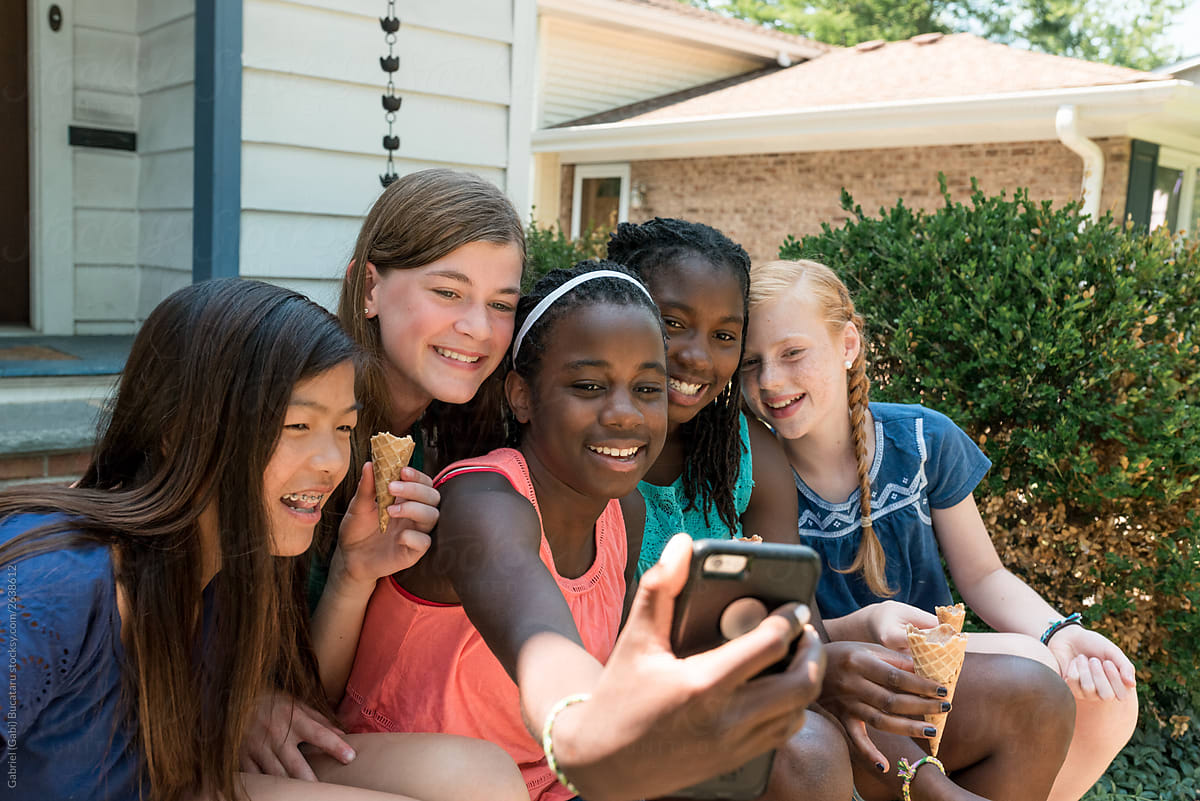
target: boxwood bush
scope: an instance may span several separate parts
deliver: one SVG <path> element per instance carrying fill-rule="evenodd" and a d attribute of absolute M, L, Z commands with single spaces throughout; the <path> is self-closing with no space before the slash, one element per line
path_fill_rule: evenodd
<path fill-rule="evenodd" d="M 526 291 L 545 273 L 557 268 L 568 268 L 580 260 L 591 258 L 602 258 L 605 254 L 609 232 L 608 228 L 589 230 L 576 240 L 566 235 L 556 222 L 543 227 L 535 218 L 526 228 L 526 266 L 522 291 Z"/>
<path fill-rule="evenodd" d="M 1114 638 L 1139 666 L 1143 715 L 1135 740 L 1092 793 L 1098 798 L 1196 798 L 1200 743 L 1192 718 L 1200 703 L 1200 280 L 1198 245 L 1164 233 L 1146 234 L 1110 219 L 1084 220 L 1075 205 L 1055 208 L 1022 192 L 986 197 L 975 184 L 968 203 L 952 200 L 942 179 L 943 206 L 926 213 L 898 204 L 870 218 L 845 192 L 841 201 L 851 217 L 843 226 L 783 244 L 780 257 L 818 259 L 840 272 L 866 318 L 874 399 L 922 403 L 947 414 L 976 439 L 995 465 L 977 492 L 982 514 L 1004 563 L 1064 611 L 1082 611 L 1088 624 Z M 1178 772 L 1147 770 L 1138 752 L 1162 753 L 1157 762 Z"/>

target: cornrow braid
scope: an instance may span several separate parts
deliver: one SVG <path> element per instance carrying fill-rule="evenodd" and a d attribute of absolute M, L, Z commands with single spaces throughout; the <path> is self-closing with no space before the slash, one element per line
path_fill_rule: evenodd
<path fill-rule="evenodd" d="M 740 406 L 738 389 L 732 381 L 714 400 L 678 430 L 684 442 L 683 490 L 688 499 L 687 509 L 701 508 L 706 517 L 714 507 L 722 523 L 732 531 L 738 527 L 738 515 L 734 498 L 734 491 L 743 454 L 740 430 Z M 654 275 L 685 257 L 698 256 L 716 267 L 729 270 L 737 279 L 743 295 L 743 317 L 748 313 L 750 259 L 745 250 L 716 229 L 703 224 L 678 219 L 656 218 L 641 224 L 621 223 L 611 235 L 608 244 L 608 257 L 627 266 L 650 285 Z"/>
<path fill-rule="evenodd" d="M 752 308 L 780 298 L 795 287 L 803 285 L 804 291 L 817 302 L 821 315 L 833 334 L 840 336 L 847 322 L 856 326 L 862 344 L 847 374 L 848 403 L 860 496 L 862 535 L 855 559 L 849 567 L 837 571 L 844 573 L 861 573 L 870 590 L 877 596 L 884 597 L 895 595 L 886 578 L 886 561 L 885 552 L 872 524 L 870 472 L 871 465 L 867 447 L 867 417 L 869 405 L 869 382 L 865 367 L 866 338 L 864 318 L 857 312 L 847 287 L 830 268 L 817 262 L 805 260 L 791 261 L 780 260 L 755 265 L 752 271 L 750 302 Z"/>

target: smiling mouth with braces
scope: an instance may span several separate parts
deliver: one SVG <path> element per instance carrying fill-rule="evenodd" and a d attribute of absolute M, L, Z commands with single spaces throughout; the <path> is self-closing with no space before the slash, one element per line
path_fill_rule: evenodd
<path fill-rule="evenodd" d="M 465 363 L 475 363 L 479 361 L 480 357 L 473 357 L 462 354 L 439 347 L 434 346 L 434 349 L 439 355 L 457 361 Z"/>
<path fill-rule="evenodd" d="M 619 449 L 601 446 L 594 446 L 588 445 L 588 449 L 602 455 L 619 457 L 620 458 L 626 458 L 635 455 L 641 450 L 641 446 L 631 448 Z"/>
<path fill-rule="evenodd" d="M 301 493 L 289 493 L 281 496 L 281 499 L 287 501 L 293 501 L 306 504 L 319 504 L 321 500 L 325 497 L 324 494 L 319 494 L 313 495 Z"/>
<path fill-rule="evenodd" d="M 703 384 L 692 384 L 683 382 L 669 377 L 668 382 L 669 387 L 685 395 L 696 395 L 705 385 Z"/>

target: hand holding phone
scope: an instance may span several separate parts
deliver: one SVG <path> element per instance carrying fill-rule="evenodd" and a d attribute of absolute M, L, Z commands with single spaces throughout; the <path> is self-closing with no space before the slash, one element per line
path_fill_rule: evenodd
<path fill-rule="evenodd" d="M 784 604 L 795 602 L 811 607 L 820 571 L 820 559 L 812 549 L 801 545 L 706 539 L 694 541 L 688 580 L 676 602 L 671 642 L 675 655 L 685 657 L 710 650 L 752 629 L 773 610 Z M 736 770 L 674 793 L 678 797 L 702 799 L 724 798 L 739 801 L 757 798 L 765 791 L 775 751 L 768 751 Z M 776 673 L 786 669 L 792 658 L 797 641 L 793 641 L 789 655 L 763 672 Z"/>

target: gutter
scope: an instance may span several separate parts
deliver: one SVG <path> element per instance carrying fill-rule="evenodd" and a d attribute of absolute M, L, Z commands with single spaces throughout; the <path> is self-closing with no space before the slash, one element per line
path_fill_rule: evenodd
<path fill-rule="evenodd" d="M 1095 142 L 1085 137 L 1079 131 L 1076 105 L 1064 104 L 1058 108 L 1055 118 L 1055 127 L 1058 138 L 1067 147 L 1081 157 L 1083 162 L 1082 193 L 1082 216 L 1089 217 L 1093 220 L 1098 218 L 1105 165 L 1104 153 Z"/>

